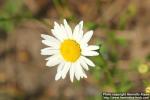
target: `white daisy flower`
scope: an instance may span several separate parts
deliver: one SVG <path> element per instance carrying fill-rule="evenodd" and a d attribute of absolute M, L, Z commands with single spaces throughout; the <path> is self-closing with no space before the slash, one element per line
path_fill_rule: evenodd
<path fill-rule="evenodd" d="M 64 25 L 62 24 L 59 25 L 57 22 L 54 22 L 54 29 L 51 30 L 51 31 L 54 36 L 54 37 L 47 35 L 42 34 L 41 37 L 43 38 L 42 43 L 48 46 L 48 47 L 41 50 L 41 55 L 47 55 L 51 56 L 45 59 L 47 60 L 46 66 L 52 67 L 58 65 L 57 72 L 56 77 L 55 75 L 55 80 L 59 80 L 62 76 L 62 79 L 64 79 L 69 70 L 70 78 L 70 80 L 73 82 L 75 76 L 77 80 L 80 80 L 80 78 L 87 78 L 87 77 L 84 70 L 82 69 L 89 70 L 89 68 L 88 66 L 94 67 L 95 65 L 91 60 L 86 57 L 87 56 L 96 56 L 100 54 L 94 50 L 100 49 L 99 48 L 99 46 L 93 45 L 88 45 L 88 43 L 91 38 L 93 34 L 93 32 L 92 30 L 87 32 L 84 34 L 83 33 L 83 21 L 82 21 L 77 25 L 75 27 L 73 31 L 72 30 L 68 24 L 66 20 L 64 20 Z"/>

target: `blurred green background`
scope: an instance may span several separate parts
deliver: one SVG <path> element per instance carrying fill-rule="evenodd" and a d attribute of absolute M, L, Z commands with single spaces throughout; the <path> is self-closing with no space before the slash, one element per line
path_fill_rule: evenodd
<path fill-rule="evenodd" d="M 145 88 L 150 85 L 150 15 L 150 0 L 81 0 L 0 0 L 0 100 L 101 100 L 101 92 L 145 92 Z M 94 35 L 90 43 L 100 45 L 99 56 L 90 58 L 95 62 L 96 66 L 95 68 L 90 68 L 90 71 L 86 72 L 89 78 L 78 81 L 75 80 L 72 84 L 68 77 L 64 80 L 55 81 L 56 67 L 50 68 L 46 67 L 45 64 L 44 57 L 40 55 L 40 50 L 44 47 L 41 43 L 40 34 L 51 34 L 50 29 L 53 28 L 53 22 L 56 21 L 62 24 L 63 18 L 67 19 L 72 28 L 82 19 L 84 22 L 84 31 L 90 30 L 94 30 Z"/>

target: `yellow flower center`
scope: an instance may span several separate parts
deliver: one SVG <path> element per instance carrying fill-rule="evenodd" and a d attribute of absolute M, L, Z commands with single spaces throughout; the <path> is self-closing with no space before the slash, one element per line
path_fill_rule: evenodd
<path fill-rule="evenodd" d="M 61 54 L 66 61 L 70 62 L 74 62 L 79 58 L 81 54 L 81 50 L 80 45 L 75 41 L 70 39 L 66 39 L 68 40 L 64 40 L 61 44 L 60 49 Z"/>

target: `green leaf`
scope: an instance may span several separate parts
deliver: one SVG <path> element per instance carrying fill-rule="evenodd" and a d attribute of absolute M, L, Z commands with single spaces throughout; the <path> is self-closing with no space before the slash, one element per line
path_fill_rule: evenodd
<path fill-rule="evenodd" d="M 120 37 L 116 38 L 117 43 L 124 47 L 128 46 L 127 45 L 127 40 L 123 37 Z"/>
<path fill-rule="evenodd" d="M 85 22 L 85 27 L 90 30 L 94 30 L 99 26 L 95 23 L 91 22 L 87 22 L 86 24 Z"/>

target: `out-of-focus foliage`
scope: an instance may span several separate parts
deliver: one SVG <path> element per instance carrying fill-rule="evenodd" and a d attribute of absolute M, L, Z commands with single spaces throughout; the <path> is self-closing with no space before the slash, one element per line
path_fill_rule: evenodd
<path fill-rule="evenodd" d="M 23 1 L 21 0 L 14 0 L 16 1 L 12 0 L 6 0 L 4 3 L 4 4 L 0 10 L 0 28 L 7 32 L 13 31 L 12 30 L 17 23 L 19 23 L 19 22 L 27 17 L 30 17 L 31 16 L 29 12 L 25 10 L 24 6 L 23 5 Z"/>

